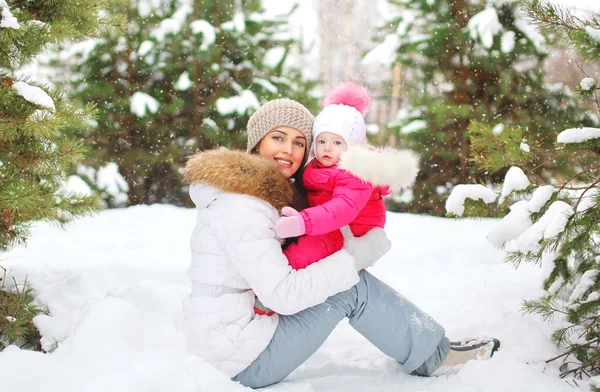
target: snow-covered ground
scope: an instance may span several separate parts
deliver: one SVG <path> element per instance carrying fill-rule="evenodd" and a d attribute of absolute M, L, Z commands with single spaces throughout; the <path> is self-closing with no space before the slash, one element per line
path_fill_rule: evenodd
<path fill-rule="evenodd" d="M 94 217 L 79 220 L 65 231 L 43 224 L 36 226 L 27 249 L 18 249 L 4 256 L 0 263 L 10 269 L 10 276 L 21 282 L 27 277 L 40 299 L 48 305 L 52 316 L 37 319 L 47 347 L 56 346 L 52 354 L 20 350 L 13 345 L 0 353 L 0 390 L 25 392 L 138 391 L 241 391 L 247 389 L 231 381 L 197 357 L 186 354 L 184 337 L 181 328 L 181 300 L 190 287 L 185 274 L 188 263 L 188 241 L 195 219 L 195 211 L 162 205 L 153 205 L 106 211 Z M 503 344 L 501 351 L 490 361 L 469 362 L 457 375 L 428 379 L 404 375 L 396 363 L 374 348 L 345 322 L 341 323 L 319 351 L 284 382 L 266 389 L 270 391 L 461 391 L 499 391 L 553 392 L 578 390 L 573 381 L 558 378 L 558 364 L 543 365 L 544 361 L 559 353 L 549 341 L 549 335 L 557 325 L 546 324 L 535 316 L 522 316 L 520 309 L 522 300 L 540 297 L 541 269 L 526 264 L 516 270 L 502 261 L 503 253 L 493 248 L 484 238 L 495 220 L 454 220 L 404 214 L 389 213 L 387 230 L 393 243 L 393 249 L 371 271 L 418 304 L 444 325 L 451 339 L 484 335 L 499 337 Z M 580 388 L 587 390 L 585 382 L 578 381 Z"/>

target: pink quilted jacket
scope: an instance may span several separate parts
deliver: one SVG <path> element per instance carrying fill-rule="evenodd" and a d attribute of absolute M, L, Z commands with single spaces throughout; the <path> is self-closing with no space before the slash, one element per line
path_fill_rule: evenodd
<path fill-rule="evenodd" d="M 390 193 L 390 187 L 376 187 L 361 180 L 349 172 L 335 166 L 327 168 L 323 166 L 314 158 L 305 168 L 303 180 L 308 193 L 308 200 L 311 207 L 299 212 L 304 219 L 307 235 L 300 237 L 298 243 L 290 245 L 284 252 L 289 260 L 289 264 L 295 269 L 302 269 L 315 262 L 334 253 L 343 247 L 343 237 L 338 229 L 349 224 L 354 236 L 361 236 L 374 227 L 384 227 L 386 219 L 386 209 L 382 196 Z"/>

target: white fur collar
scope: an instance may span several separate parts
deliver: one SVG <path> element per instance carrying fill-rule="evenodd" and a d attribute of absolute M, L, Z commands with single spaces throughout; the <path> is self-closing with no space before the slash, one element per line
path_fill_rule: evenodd
<path fill-rule="evenodd" d="M 419 155 L 410 150 L 400 150 L 388 147 L 381 150 L 378 150 L 368 146 L 358 145 L 350 146 L 342 155 L 338 167 L 347 171 L 359 178 L 376 186 L 389 186 L 394 190 L 398 190 L 408 188 L 413 185 L 419 170 Z"/>

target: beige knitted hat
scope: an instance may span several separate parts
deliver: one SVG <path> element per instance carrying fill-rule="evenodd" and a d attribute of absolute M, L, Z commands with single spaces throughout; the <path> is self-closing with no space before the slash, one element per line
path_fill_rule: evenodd
<path fill-rule="evenodd" d="M 310 151 L 312 144 L 312 128 L 314 117 L 306 107 L 295 101 L 283 98 L 270 101 L 259 108 L 250 118 L 247 125 L 248 140 L 247 143 L 247 152 L 251 152 L 257 146 L 264 136 L 278 126 L 286 126 L 297 129 L 303 133 L 307 141 L 306 154 Z"/>

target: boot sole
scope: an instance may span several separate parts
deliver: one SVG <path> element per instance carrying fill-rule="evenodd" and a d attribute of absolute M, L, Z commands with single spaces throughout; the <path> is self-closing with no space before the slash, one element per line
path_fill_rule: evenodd
<path fill-rule="evenodd" d="M 451 347 L 449 348 L 452 350 L 462 352 L 474 350 L 482 347 L 487 345 L 491 342 L 489 341 L 490 340 L 473 345 L 466 346 L 461 344 L 460 342 L 450 342 Z M 492 338 L 493 345 L 491 350 L 490 357 L 492 357 L 499 349 L 501 344 L 498 339 Z"/>

